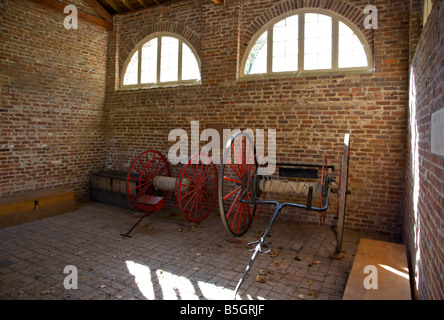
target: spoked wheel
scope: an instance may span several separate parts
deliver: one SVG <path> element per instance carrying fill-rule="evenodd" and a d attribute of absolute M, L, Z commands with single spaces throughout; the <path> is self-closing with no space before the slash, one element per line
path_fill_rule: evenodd
<path fill-rule="evenodd" d="M 327 157 L 328 156 L 324 155 L 323 160 L 321 175 L 320 199 L 320 207 L 324 207 L 325 204 L 327 200 L 328 188 L 328 182 L 329 184 L 328 177 L 328 168 Z M 319 212 L 320 216 L 320 225 L 323 225 L 325 221 L 326 214 L 326 210 L 324 211 Z"/>
<path fill-rule="evenodd" d="M 339 180 L 338 193 L 338 220 L 337 241 L 337 245 L 336 252 L 340 253 L 342 249 L 342 242 L 345 217 L 346 202 L 348 179 L 349 164 L 350 142 L 350 137 L 347 132 L 344 139 L 344 147 L 342 160 L 341 169 Z"/>
<path fill-rule="evenodd" d="M 256 153 L 252 138 L 247 133 L 239 132 L 230 138 L 224 150 L 219 177 L 218 199 L 220 212 L 223 224 L 227 230 L 236 236 L 241 236 L 248 230 L 256 213 L 256 205 L 241 202 L 241 200 L 251 201 L 253 196 L 249 189 L 251 181 L 257 168 L 257 164 Z"/>
<path fill-rule="evenodd" d="M 134 161 L 131 166 L 127 176 L 127 194 L 131 203 L 135 209 L 142 212 L 146 211 L 137 204 L 136 202 L 139 197 L 145 195 L 159 196 L 164 198 L 168 195 L 168 191 L 156 190 L 153 185 L 153 179 L 157 176 L 166 176 L 171 177 L 171 171 L 167 160 L 160 152 L 153 150 L 149 150 L 140 154 Z"/>
<path fill-rule="evenodd" d="M 191 157 L 183 168 L 177 180 L 176 193 L 179 207 L 186 218 L 192 222 L 199 222 L 206 218 L 214 206 L 217 195 L 218 179 L 216 167 L 208 155 L 200 153 Z"/>

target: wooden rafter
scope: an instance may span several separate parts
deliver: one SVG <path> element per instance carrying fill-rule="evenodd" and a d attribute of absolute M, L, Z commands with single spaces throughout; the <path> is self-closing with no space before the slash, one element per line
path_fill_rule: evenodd
<path fill-rule="evenodd" d="M 147 6 L 144 1 L 145 0 L 138 0 L 139 3 L 145 8 L 147 8 Z"/>
<path fill-rule="evenodd" d="M 134 7 L 132 6 L 128 0 L 121 0 L 122 2 L 128 9 L 133 10 L 134 10 Z"/>
<path fill-rule="evenodd" d="M 122 13 L 122 11 L 119 7 L 114 1 L 115 0 L 105 0 L 107 4 L 108 3 L 117 13 Z"/>
<path fill-rule="evenodd" d="M 95 0 L 84 0 L 97 14 L 107 21 L 112 23 L 113 21 L 113 19 L 110 13 L 107 11 L 105 9 L 102 5 Z"/>
<path fill-rule="evenodd" d="M 80 20 L 91 23 L 98 26 L 104 27 L 104 28 L 112 30 L 113 26 L 112 22 L 102 19 L 80 10 L 77 10 L 78 18 Z M 57 12 L 65 14 L 64 13 L 64 9 L 66 5 L 56 0 L 28 0 L 28 1 L 44 6 L 53 10 Z"/>

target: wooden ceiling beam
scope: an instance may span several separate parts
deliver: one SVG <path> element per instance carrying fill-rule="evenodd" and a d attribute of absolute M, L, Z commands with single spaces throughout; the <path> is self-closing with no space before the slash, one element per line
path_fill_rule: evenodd
<path fill-rule="evenodd" d="M 126 7 L 130 10 L 134 10 L 135 8 L 130 4 L 128 0 L 121 0 Z"/>
<path fill-rule="evenodd" d="M 113 29 L 113 24 L 106 20 L 102 19 L 80 10 L 77 10 L 78 19 L 111 30 Z M 63 12 L 66 5 L 56 0 L 27 0 L 29 1 L 46 7 L 60 13 L 67 15 Z"/>
<path fill-rule="evenodd" d="M 122 14 L 122 10 L 119 7 L 114 1 L 115 0 L 105 0 L 116 12 L 120 14 L 121 12 Z"/>
<path fill-rule="evenodd" d="M 144 1 L 145 0 L 138 0 L 139 3 L 145 8 L 147 8 L 147 6 Z"/>
<path fill-rule="evenodd" d="M 95 0 L 84 0 L 97 14 L 107 21 L 111 23 L 113 22 L 113 19 L 110 13 L 99 3 Z"/>

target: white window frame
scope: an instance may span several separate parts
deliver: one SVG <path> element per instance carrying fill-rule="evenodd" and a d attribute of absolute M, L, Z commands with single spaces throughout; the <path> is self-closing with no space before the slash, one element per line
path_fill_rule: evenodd
<path fill-rule="evenodd" d="M 240 78 L 245 80 L 250 79 L 275 78 L 279 77 L 319 75 L 332 74 L 357 73 L 374 72 L 373 58 L 370 47 L 361 31 L 353 24 L 337 14 L 321 9 L 301 9 L 280 16 L 270 21 L 259 30 L 251 40 L 244 54 L 240 67 Z M 308 13 L 322 14 L 332 18 L 332 68 L 327 69 L 303 70 L 304 62 L 304 47 L 305 15 Z M 294 71 L 272 72 L 273 49 L 273 29 L 274 25 L 282 20 L 294 15 L 298 15 L 298 70 Z M 343 23 L 353 31 L 363 45 L 367 60 L 367 66 L 359 67 L 338 68 L 339 21 Z M 253 47 L 265 31 L 268 31 L 267 42 L 267 72 L 258 74 L 245 74 L 245 67 L 251 51 Z"/>
<path fill-rule="evenodd" d="M 145 38 L 135 46 L 128 56 L 124 64 L 120 78 L 119 85 L 121 89 L 148 88 L 152 88 L 174 86 L 192 85 L 201 84 L 201 78 L 188 80 L 182 80 L 182 43 L 186 44 L 190 49 L 196 59 L 199 70 L 199 76 L 201 73 L 201 61 L 194 47 L 185 39 L 177 34 L 166 32 L 159 32 L 151 35 Z M 178 80 L 176 81 L 160 82 L 161 60 L 161 41 L 162 37 L 170 37 L 178 39 L 179 43 L 178 55 Z M 141 51 L 142 47 L 148 42 L 156 38 L 158 39 L 157 54 L 157 83 L 141 83 L 141 62 L 142 58 Z M 138 79 L 137 84 L 126 85 L 123 83 L 127 68 L 133 56 L 138 51 Z"/>

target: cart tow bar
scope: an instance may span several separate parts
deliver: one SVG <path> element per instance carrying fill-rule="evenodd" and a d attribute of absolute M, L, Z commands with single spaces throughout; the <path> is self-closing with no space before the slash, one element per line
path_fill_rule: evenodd
<path fill-rule="evenodd" d="M 243 203 L 258 204 L 274 204 L 276 207 L 268 226 L 259 240 L 254 241 L 247 244 L 246 247 L 248 251 L 253 252 L 252 256 L 241 278 L 236 286 L 234 293 L 234 300 L 236 300 L 237 294 L 239 289 L 250 270 L 259 252 L 267 254 L 271 251 L 271 247 L 267 244 L 265 240 L 273 224 L 279 213 L 284 206 L 290 206 L 307 209 L 310 209 L 318 211 L 325 211 L 328 207 L 329 203 L 329 199 L 331 187 L 329 187 L 326 201 L 325 205 L 321 208 L 313 207 L 309 207 L 305 205 L 293 203 L 284 203 L 280 204 L 275 201 L 263 201 L 239 200 Z M 262 251 L 263 244 L 268 248 L 266 251 Z M 256 244 L 255 249 L 250 248 Z M 241 199 L 244 197 L 242 195 Z"/>

